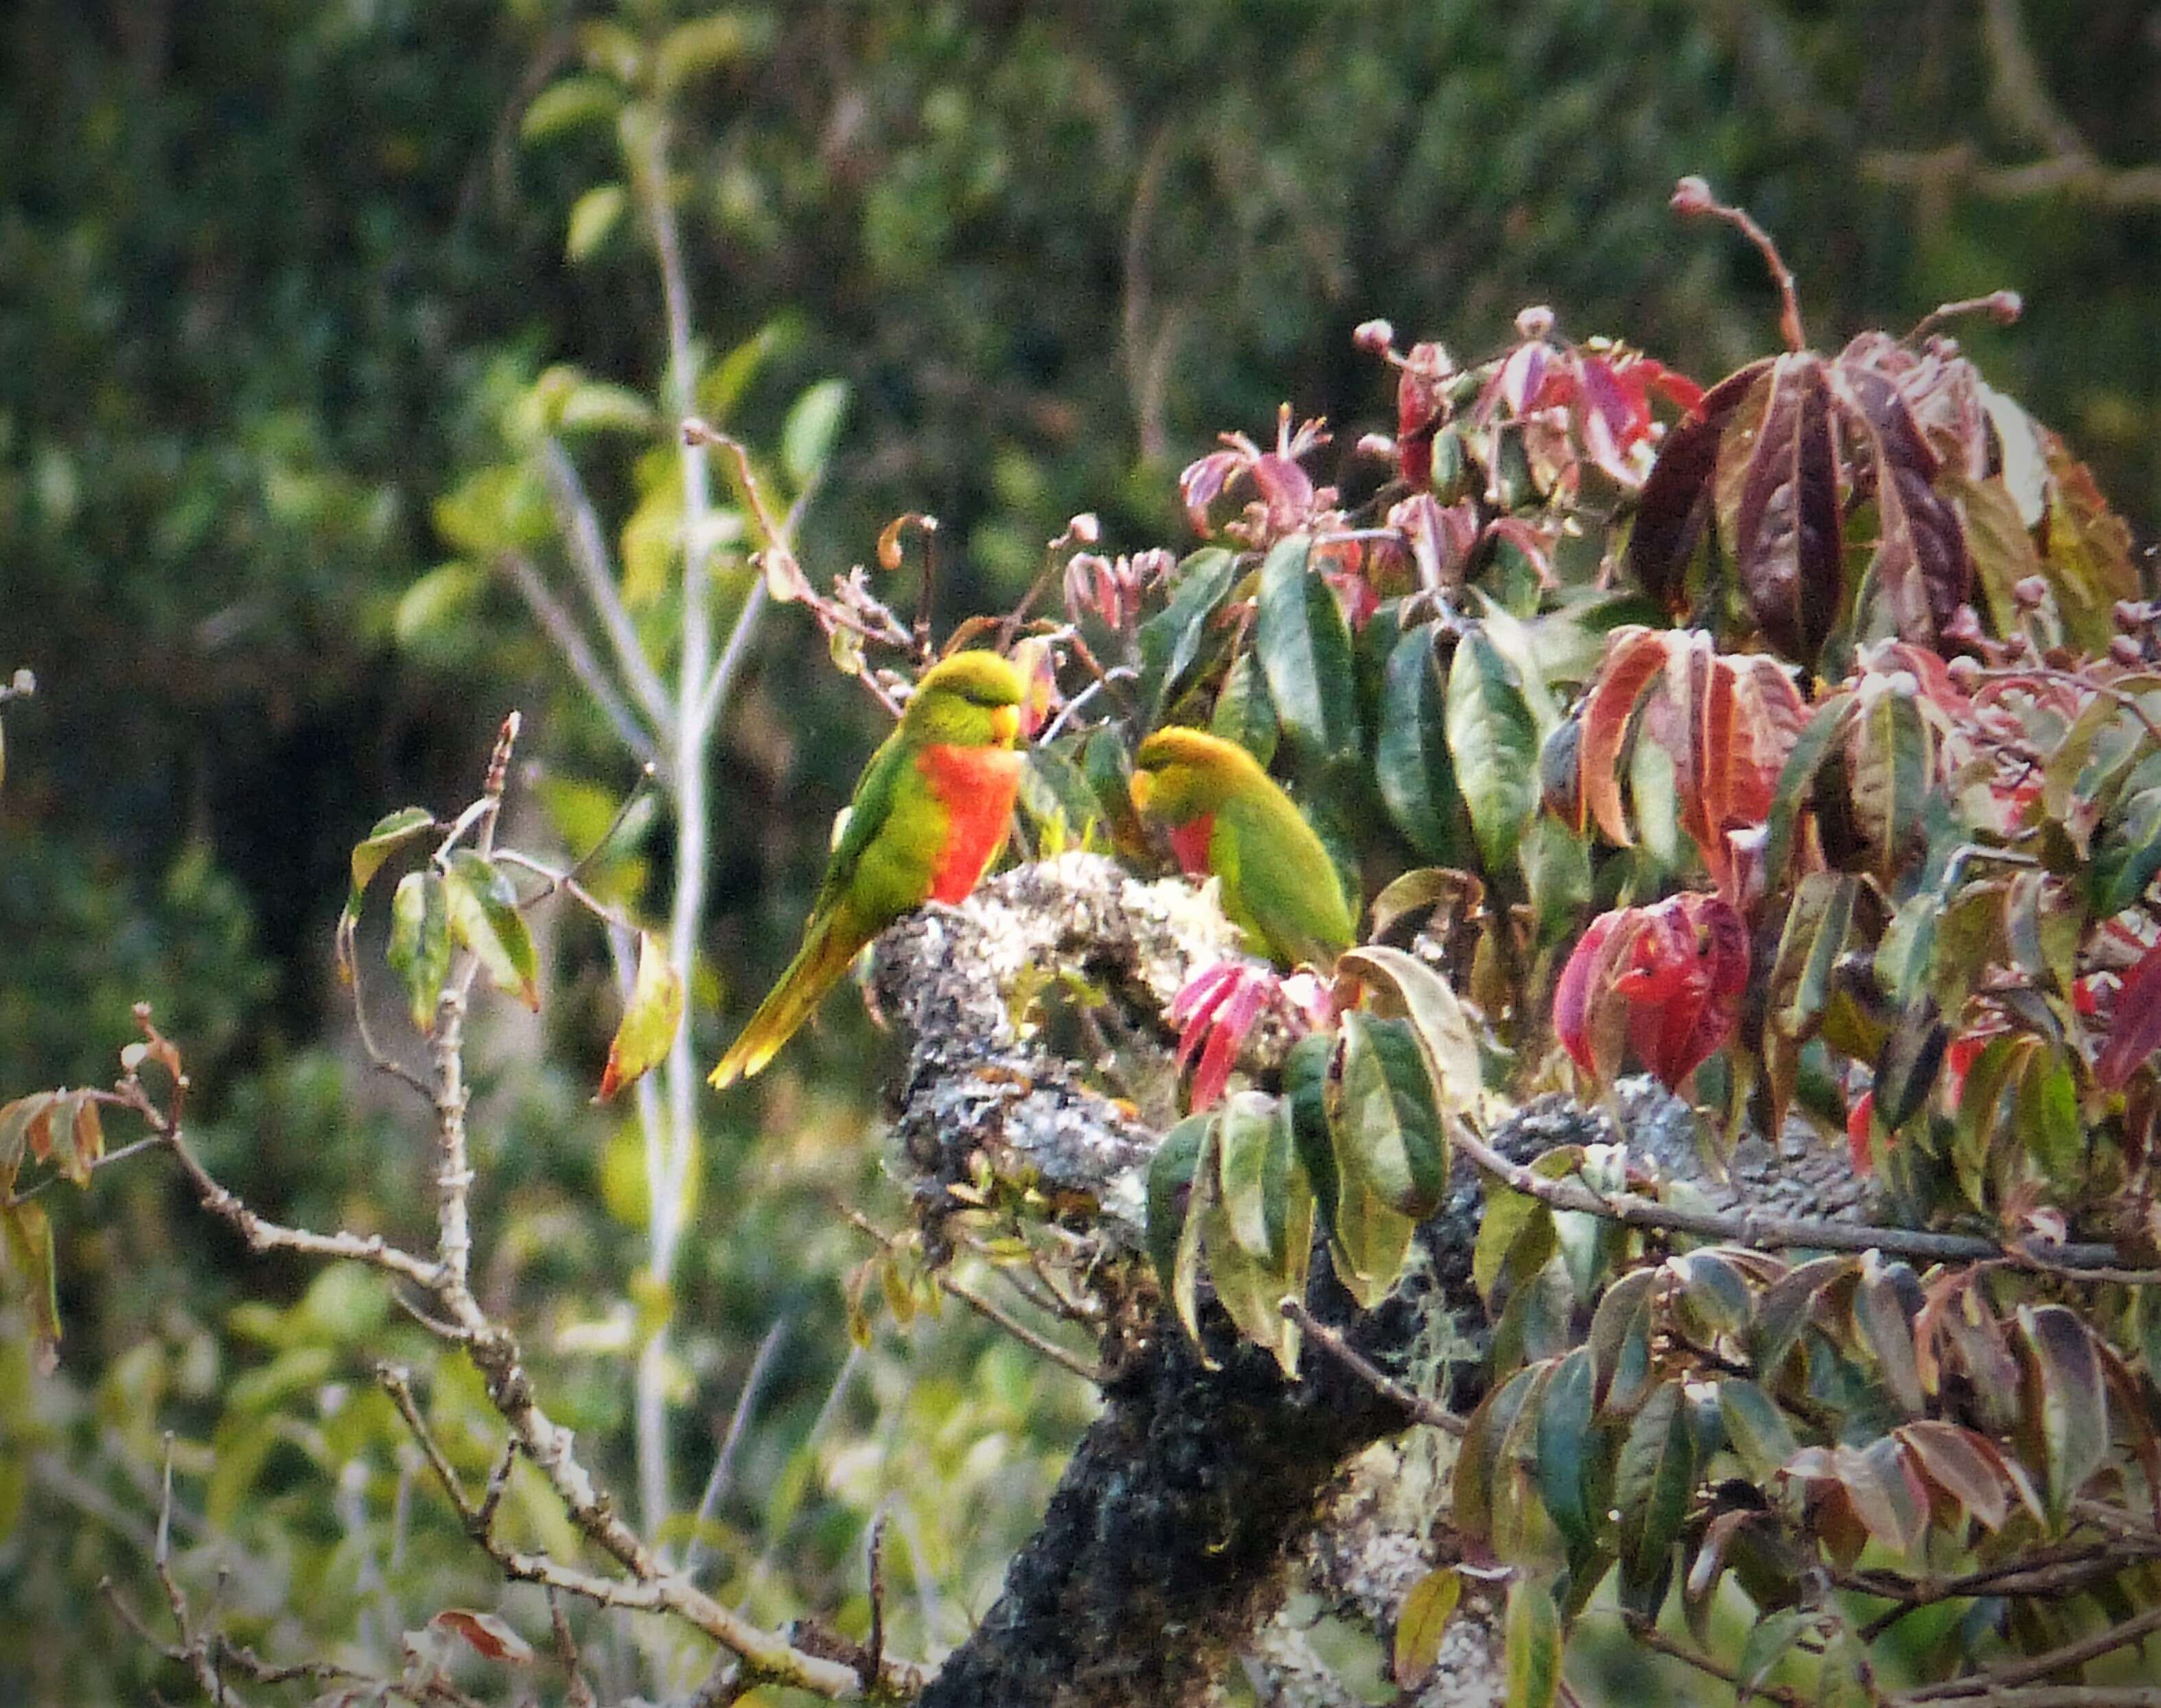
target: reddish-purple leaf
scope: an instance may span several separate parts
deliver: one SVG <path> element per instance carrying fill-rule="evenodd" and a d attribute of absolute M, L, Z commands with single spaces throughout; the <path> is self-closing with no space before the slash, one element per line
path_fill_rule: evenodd
<path fill-rule="evenodd" d="M 1991 1533 L 2000 1529 L 2009 1513 L 2009 1490 L 2002 1455 L 1992 1442 L 1975 1431 L 1939 1419 L 1920 1419 L 1901 1426 L 1894 1432 L 1910 1450 L 1926 1478 L 1943 1491 L 1961 1510 L 1971 1513 Z"/>
<path fill-rule="evenodd" d="M 2161 1046 L 2161 945 L 2149 950 L 2124 976 L 2113 1009 L 2113 1031 L 2094 1065 L 2094 1078 L 2103 1088 L 2117 1090 Z"/>
<path fill-rule="evenodd" d="M 1742 591 L 1760 629 L 1777 649 L 1804 663 L 1814 661 L 1828 636 L 1838 611 L 1843 549 L 1830 394 L 1820 357 L 1804 351 L 1777 357 L 1764 414 L 1743 471 L 1732 549 Z"/>
<path fill-rule="evenodd" d="M 1585 697 L 1582 713 L 1583 735 L 1580 745 L 1581 800 L 1585 815 L 1616 845 L 1629 846 L 1633 840 L 1621 800 L 1620 758 L 1634 709 L 1647 685 L 1664 669 L 1669 634 L 1632 626 L 1617 629 L 1609 638 L 1607 654 L 1596 682 Z"/>
<path fill-rule="evenodd" d="M 1716 466 L 1719 445 L 1727 419 L 1756 384 L 1765 380 L 1773 363 L 1766 357 L 1737 372 L 1702 396 L 1698 412 L 1669 430 L 1640 495 L 1626 556 L 1631 571 L 1645 591 L 1678 616 L 1687 609 L 1686 570 L 1711 510 L 1710 487 Z"/>
<path fill-rule="evenodd" d="M 1870 368 L 1839 368 L 1845 394 L 1866 425 L 1873 449 L 1881 538 L 1871 565 L 1903 638 L 1932 644 L 1971 592 L 1972 562 L 1955 506 L 1933 489 L 1940 464 L 1898 390 L 1888 379 Z"/>

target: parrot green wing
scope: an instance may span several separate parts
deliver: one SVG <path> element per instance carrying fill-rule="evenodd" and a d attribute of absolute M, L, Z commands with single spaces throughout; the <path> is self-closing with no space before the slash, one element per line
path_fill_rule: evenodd
<path fill-rule="evenodd" d="M 1219 807 L 1211 850 L 1211 864 L 1223 875 L 1226 898 L 1237 924 L 1263 939 L 1274 957 L 1289 966 L 1307 961 L 1325 968 L 1355 941 L 1355 922 L 1341 876 L 1325 848 L 1287 797 L 1272 787 L 1265 793 L 1240 789 Z"/>

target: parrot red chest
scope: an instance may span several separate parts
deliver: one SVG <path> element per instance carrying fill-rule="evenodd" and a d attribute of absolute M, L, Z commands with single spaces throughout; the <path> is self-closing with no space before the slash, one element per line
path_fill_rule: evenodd
<path fill-rule="evenodd" d="M 1210 849 L 1213 833 L 1215 814 L 1204 812 L 1179 825 L 1169 827 L 1166 833 L 1170 846 L 1182 869 L 1190 875 L 1205 877 L 1211 870 Z"/>
<path fill-rule="evenodd" d="M 1005 841 L 1018 792 L 1023 756 L 1009 749 L 935 745 L 924 747 L 917 764 L 948 817 L 945 839 L 934 868 L 929 898 L 953 905 L 966 898 Z"/>

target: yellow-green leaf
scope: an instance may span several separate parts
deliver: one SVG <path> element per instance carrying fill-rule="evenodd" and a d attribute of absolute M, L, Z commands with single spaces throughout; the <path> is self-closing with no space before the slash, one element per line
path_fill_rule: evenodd
<path fill-rule="evenodd" d="M 452 945 L 444 880 L 432 869 L 407 874 L 393 891 L 391 931 L 385 958 L 407 994 L 413 1023 L 423 1034 L 433 1034 L 437 1004 L 450 966 Z"/>
<path fill-rule="evenodd" d="M 474 954 L 493 986 L 538 1011 L 539 999 L 537 955 L 507 876 L 472 850 L 455 850 L 443 882 L 452 939 Z"/>
<path fill-rule="evenodd" d="M 627 192 L 622 185 L 610 182 L 586 191 L 574 205 L 569 219 L 565 244 L 566 257 L 573 261 L 583 260 L 605 242 L 622 218 L 627 206 Z"/>
<path fill-rule="evenodd" d="M 669 958 L 665 947 L 653 932 L 640 933 L 639 956 L 632 991 L 612 1044 L 598 1095 L 605 1101 L 664 1058 L 680 1028 L 684 1007 L 684 982 Z"/>
<path fill-rule="evenodd" d="M 1398 1685 L 1409 1689 L 1435 1664 L 1447 1622 L 1461 1602 L 1462 1590 L 1461 1576 L 1453 1567 L 1443 1566 L 1431 1572 L 1414 1585 L 1405 1598 L 1398 1615 L 1393 1651 L 1393 1677 Z"/>

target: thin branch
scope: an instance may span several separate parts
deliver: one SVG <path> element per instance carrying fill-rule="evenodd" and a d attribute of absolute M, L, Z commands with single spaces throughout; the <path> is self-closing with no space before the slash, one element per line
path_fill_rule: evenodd
<path fill-rule="evenodd" d="M 940 1289 L 1027 1346 L 1099 1388 L 1107 1379 L 1107 1373 L 1100 1365 L 1067 1349 L 1034 1330 L 943 1270 L 931 1272 Z"/>
<path fill-rule="evenodd" d="M 1466 1421 L 1403 1384 L 1354 1348 L 1338 1330 L 1316 1319 L 1299 1299 L 1287 1297 L 1281 1302 L 1281 1313 L 1300 1327 L 1315 1342 L 1383 1396 L 1403 1408 L 1420 1423 L 1429 1424 L 1461 1440 L 1467 1431 Z"/>
<path fill-rule="evenodd" d="M 2086 1662 L 2122 1648 L 2142 1643 L 2148 1636 L 2161 1629 L 2161 1607 L 2154 1607 L 2114 1626 L 2043 1653 L 2018 1659 L 1961 1678 L 1912 1690 L 1893 1700 L 1902 1704 L 1978 1697 L 1994 1704 L 2004 1700 L 2001 1693 Z M 2161 1700 L 2161 1691 L 2155 1691 L 2153 1700 Z"/>
<path fill-rule="evenodd" d="M 1903 1229 L 1829 1219 L 1768 1216 L 1752 1211 L 1700 1211 L 1668 1206 L 1634 1195 L 1606 1195 L 1592 1192 L 1576 1179 L 1549 1179 L 1494 1151 L 1466 1119 L 1454 1127 L 1454 1142 L 1473 1163 L 1510 1189 L 1559 1209 L 1596 1215 L 1628 1226 L 1679 1232 L 1731 1242 L 1762 1252 L 1795 1248 L 1844 1252 L 1879 1251 L 1888 1254 L 1945 1262 L 1997 1262 L 2016 1268 L 2042 1268 L 2027 1250 L 1974 1237 Z M 2121 1263 L 2122 1254 L 2113 1244 L 2071 1242 L 2052 1249 L 2045 1272 L 2081 1281 L 2106 1273 Z"/>
<path fill-rule="evenodd" d="M 771 1325 L 761 1342 L 746 1374 L 695 1514 L 683 1570 L 694 1576 L 707 1550 L 704 1544 L 704 1533 L 731 1480 L 735 1456 L 764 1383 L 791 1326 L 784 1317 Z"/>
<path fill-rule="evenodd" d="M 644 764 L 657 765 L 659 755 L 651 734 L 611 682 L 570 612 L 555 596 L 535 565 L 522 555 L 508 554 L 498 560 L 528 607 L 565 663 L 591 697 L 627 748 Z"/>
<path fill-rule="evenodd" d="M 575 465 L 560 442 L 550 436 L 543 445 L 543 466 L 570 550 L 569 555 L 600 620 L 628 690 L 663 742 L 673 742 L 675 718 L 664 685 L 652 665 L 619 592 L 596 510 L 585 491 Z"/>

